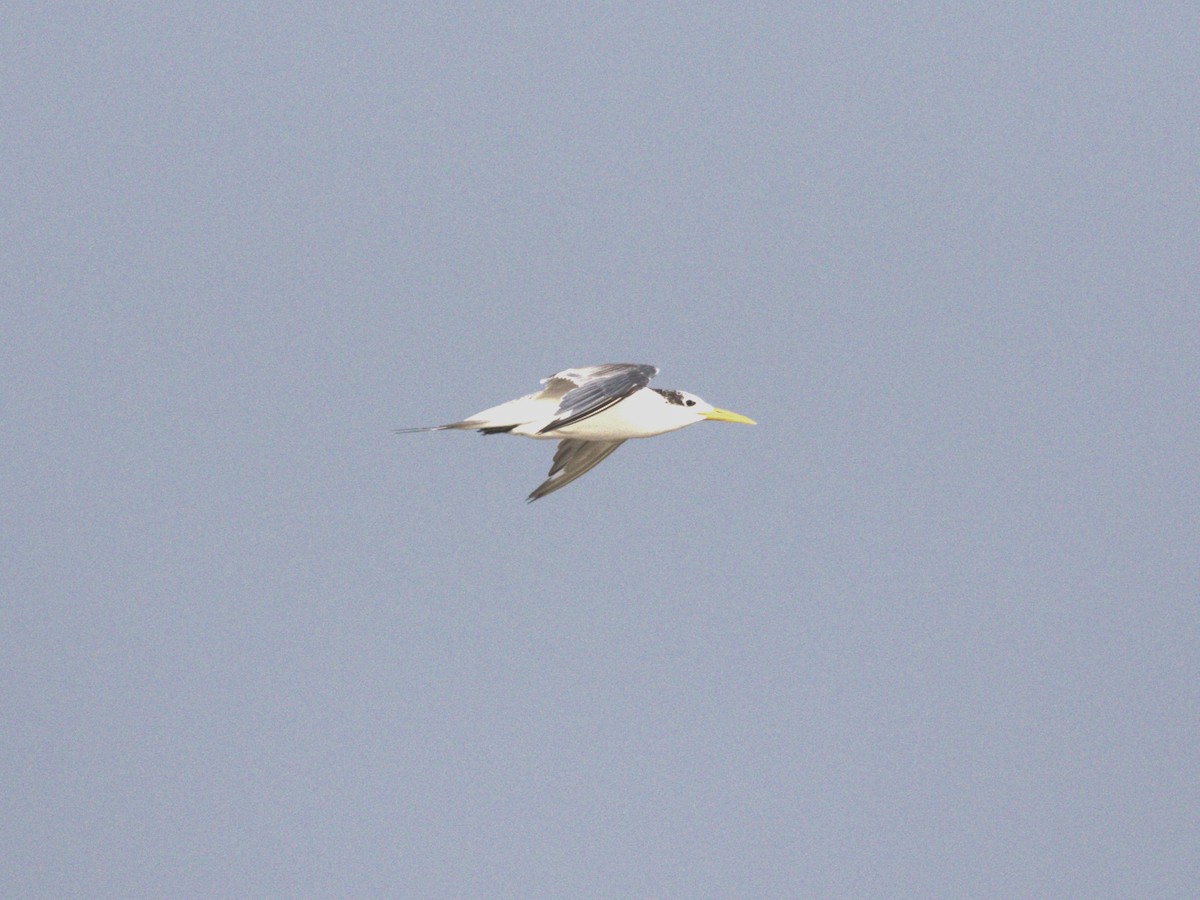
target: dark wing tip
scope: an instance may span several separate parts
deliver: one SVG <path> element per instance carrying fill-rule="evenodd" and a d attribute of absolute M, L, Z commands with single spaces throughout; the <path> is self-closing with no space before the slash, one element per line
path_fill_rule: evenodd
<path fill-rule="evenodd" d="M 530 493 L 526 500 L 527 504 L 564 487 L 586 474 L 615 451 L 625 441 L 621 440 L 609 442 L 594 442 L 566 439 L 559 442 L 547 479 Z"/>

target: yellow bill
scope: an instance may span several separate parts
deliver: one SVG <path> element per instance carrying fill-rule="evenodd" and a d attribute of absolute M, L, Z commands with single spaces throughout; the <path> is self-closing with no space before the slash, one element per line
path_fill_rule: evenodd
<path fill-rule="evenodd" d="M 748 424 L 758 424 L 753 420 L 743 415 L 730 411 L 718 408 L 714 408 L 702 415 L 709 420 Z"/>

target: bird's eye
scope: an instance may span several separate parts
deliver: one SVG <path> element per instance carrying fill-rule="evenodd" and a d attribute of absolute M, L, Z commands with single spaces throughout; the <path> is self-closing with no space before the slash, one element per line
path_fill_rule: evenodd
<path fill-rule="evenodd" d="M 685 405 L 689 407 L 694 406 L 696 402 L 696 401 L 689 399 L 685 401 Z"/>

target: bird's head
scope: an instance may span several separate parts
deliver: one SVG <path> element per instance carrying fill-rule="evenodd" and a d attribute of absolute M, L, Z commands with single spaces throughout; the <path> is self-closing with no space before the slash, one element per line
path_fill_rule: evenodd
<path fill-rule="evenodd" d="M 754 425 L 755 421 L 743 415 L 727 410 L 715 407 L 696 395 L 686 391 L 659 391 L 671 406 L 677 407 L 680 414 L 688 413 L 695 417 L 693 421 L 706 420 L 741 423 Z"/>

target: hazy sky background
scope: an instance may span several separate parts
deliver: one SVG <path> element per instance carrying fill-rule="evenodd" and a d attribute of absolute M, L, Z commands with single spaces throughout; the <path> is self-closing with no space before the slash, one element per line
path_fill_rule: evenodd
<path fill-rule="evenodd" d="M 330 7 L 326 4 L 20 4 L 0 24 L 3 561 L 0 893 L 9 896 L 411 896 L 416 897 L 1195 896 L 1200 865 L 1200 11 L 1186 4 L 500 4 Z M 709 424 L 625 447 L 577 484 L 529 506 L 523 498 L 546 475 L 553 444 L 455 433 L 395 436 L 394 427 L 442 423 L 527 392 L 557 369 L 612 360 L 658 364 L 658 381 L 758 419 L 759 427 Z"/>

